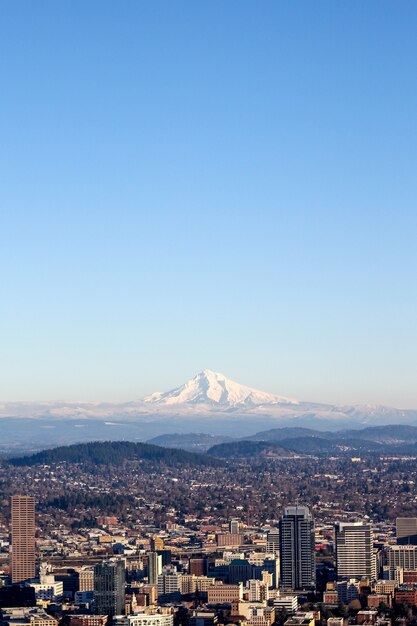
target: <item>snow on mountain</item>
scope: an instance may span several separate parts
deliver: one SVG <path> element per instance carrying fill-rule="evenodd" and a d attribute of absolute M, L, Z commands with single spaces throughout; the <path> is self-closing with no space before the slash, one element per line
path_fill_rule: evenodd
<path fill-rule="evenodd" d="M 404 424 L 417 424 L 417 410 L 405 410 L 382 406 L 336 405 L 300 401 L 261 391 L 242 385 L 210 370 L 205 370 L 172 391 L 154 393 L 142 399 L 120 403 L 100 402 L 0 402 L 0 437 L 5 438 L 6 429 L 22 422 L 21 438 L 37 437 L 55 429 L 57 434 L 72 430 L 82 431 L 91 438 L 105 436 L 109 429 L 117 431 L 117 436 L 138 438 L 172 432 L 188 432 L 196 428 L 211 434 L 230 434 L 234 436 L 237 428 L 248 433 L 280 426 L 298 426 L 328 430 L 357 427 L 361 425 Z"/>
<path fill-rule="evenodd" d="M 298 401 L 257 390 L 240 384 L 227 378 L 222 374 L 206 369 L 179 387 L 164 393 L 155 393 L 144 398 L 144 403 L 168 407 L 176 407 L 180 405 L 207 405 L 220 408 L 246 408 L 259 407 L 265 405 L 276 405 L 283 404 L 297 405 Z"/>

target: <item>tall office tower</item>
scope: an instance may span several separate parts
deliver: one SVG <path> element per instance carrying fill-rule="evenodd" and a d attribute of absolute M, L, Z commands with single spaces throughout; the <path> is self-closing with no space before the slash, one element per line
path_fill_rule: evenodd
<path fill-rule="evenodd" d="M 207 558 L 191 558 L 189 561 L 189 574 L 197 576 L 206 576 L 208 569 L 208 562 Z"/>
<path fill-rule="evenodd" d="M 393 580 L 396 569 L 400 568 L 406 571 L 413 571 L 417 570 L 417 546 L 411 545 L 395 545 L 391 546 L 388 546 L 385 551 L 388 570 L 390 573 L 390 578 Z"/>
<path fill-rule="evenodd" d="M 157 583 L 158 587 L 158 599 L 160 601 L 178 600 L 181 596 L 180 590 L 181 586 L 181 576 L 173 565 L 164 567 L 161 573 L 158 577 Z"/>
<path fill-rule="evenodd" d="M 11 497 L 11 525 L 12 547 L 11 565 L 12 573 L 12 583 L 18 583 L 35 577 L 35 501 L 32 496 L 15 495 Z"/>
<path fill-rule="evenodd" d="M 279 555 L 279 533 L 278 529 L 271 529 L 267 532 L 267 541 L 266 552 L 269 554 L 273 554 L 277 556 Z"/>
<path fill-rule="evenodd" d="M 149 584 L 154 585 L 158 584 L 158 576 L 162 573 L 163 561 L 162 556 L 155 552 L 148 552 L 148 580 Z"/>
<path fill-rule="evenodd" d="M 169 549 L 164 549 L 160 550 L 157 550 L 157 554 L 161 556 L 162 558 L 162 567 L 167 566 L 165 565 L 170 565 L 172 561 L 172 551 Z"/>
<path fill-rule="evenodd" d="M 83 566 L 79 572 L 79 591 L 83 592 L 84 591 L 94 591 L 94 571 L 92 567 L 87 566 Z"/>
<path fill-rule="evenodd" d="M 283 587 L 295 590 L 310 589 L 315 587 L 316 574 L 315 561 L 315 547 L 314 522 L 308 506 L 295 506 L 285 507 L 283 516 L 279 524 L 280 568 L 281 583 Z"/>
<path fill-rule="evenodd" d="M 121 560 L 111 560 L 102 562 L 94 566 L 94 605 L 95 613 L 99 615 L 109 615 L 111 616 L 124 614 L 125 608 L 125 563 Z"/>
<path fill-rule="evenodd" d="M 164 548 L 164 543 L 163 538 L 158 536 L 155 536 L 150 539 L 150 547 L 152 552 L 154 552 L 165 549 Z"/>
<path fill-rule="evenodd" d="M 240 527 L 240 523 L 238 519 L 233 519 L 229 521 L 229 532 L 236 535 L 239 534 Z"/>
<path fill-rule="evenodd" d="M 417 545 L 417 518 L 408 517 L 410 518 L 396 518 L 396 529 L 397 545 Z"/>
<path fill-rule="evenodd" d="M 362 522 L 350 523 L 344 523 L 340 522 L 335 524 L 335 537 L 337 580 L 345 580 L 366 578 L 371 580 L 376 577 L 376 567 L 373 549 L 373 533 L 370 525 Z"/>

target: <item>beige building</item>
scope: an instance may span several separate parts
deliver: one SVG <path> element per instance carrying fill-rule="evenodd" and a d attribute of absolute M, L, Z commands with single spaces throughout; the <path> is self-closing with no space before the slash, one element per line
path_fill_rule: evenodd
<path fill-rule="evenodd" d="M 156 611 L 146 611 L 124 617 L 125 616 L 116 616 L 114 619 L 115 626 L 173 626 L 173 614 L 168 611 L 160 610 Z"/>
<path fill-rule="evenodd" d="M 296 614 L 288 619 L 284 624 L 284 626 L 315 626 L 315 617 L 313 612 L 302 613 Z"/>
<path fill-rule="evenodd" d="M 82 567 L 79 572 L 79 592 L 90 591 L 94 591 L 94 571 L 92 567 Z"/>
<path fill-rule="evenodd" d="M 196 576 L 197 590 L 200 592 L 207 592 L 209 588 L 216 584 L 216 583 L 215 579 L 207 577 L 208 576 Z"/>
<path fill-rule="evenodd" d="M 19 607 L 15 608 L 2 608 L 2 624 L 5 626 L 12 626 L 16 624 L 20 626 L 26 625 L 31 626 L 58 626 L 58 622 L 41 608 L 37 607 Z"/>
<path fill-rule="evenodd" d="M 197 591 L 197 577 L 193 575 L 187 574 L 182 574 L 180 578 L 180 590 L 182 595 L 192 594 Z"/>
<path fill-rule="evenodd" d="M 233 615 L 244 617 L 250 626 L 271 626 L 275 620 L 275 608 L 273 607 L 267 606 L 266 602 L 248 602 L 241 601 L 232 603 L 232 611 Z"/>
<path fill-rule="evenodd" d="M 241 546 L 244 542 L 244 537 L 242 534 L 234 533 L 218 533 L 216 537 L 218 547 L 233 546 Z"/>
<path fill-rule="evenodd" d="M 236 600 L 243 600 L 243 583 L 233 584 L 222 584 L 218 583 L 211 586 L 208 590 L 208 604 L 220 604 L 231 603 Z"/>
<path fill-rule="evenodd" d="M 393 599 L 396 587 L 398 586 L 396 581 L 390 580 L 377 580 L 373 586 L 373 591 L 377 594 L 384 594 L 382 595 L 389 594 Z"/>

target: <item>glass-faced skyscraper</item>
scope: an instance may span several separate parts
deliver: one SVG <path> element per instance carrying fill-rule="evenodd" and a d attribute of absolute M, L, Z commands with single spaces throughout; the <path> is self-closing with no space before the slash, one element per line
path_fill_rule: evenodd
<path fill-rule="evenodd" d="M 295 590 L 311 589 L 315 587 L 316 578 L 314 522 L 308 506 L 295 506 L 285 507 L 279 526 L 280 536 L 280 574 L 282 587 Z"/>
<path fill-rule="evenodd" d="M 123 561 L 119 560 L 111 560 L 106 562 L 101 562 L 94 567 L 94 605 L 96 614 L 113 616 L 125 613 L 125 566 Z"/>

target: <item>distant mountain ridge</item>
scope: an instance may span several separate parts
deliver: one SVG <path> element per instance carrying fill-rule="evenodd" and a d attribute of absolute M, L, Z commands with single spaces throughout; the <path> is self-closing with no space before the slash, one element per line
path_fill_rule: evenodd
<path fill-rule="evenodd" d="M 333 432 L 323 432 L 300 428 L 271 429 L 243 439 L 224 438 L 194 433 L 170 435 L 154 438 L 161 442 L 166 441 L 164 446 L 149 443 L 122 441 L 97 441 L 45 449 L 33 454 L 19 455 L 2 461 L 17 466 L 27 466 L 58 463 L 85 463 L 97 465 L 121 465 L 130 461 L 141 461 L 151 465 L 182 466 L 213 466 L 220 462 L 215 458 L 289 458 L 299 455 L 327 456 L 332 455 L 354 456 L 371 453 L 417 457 L 417 427 L 407 426 L 384 426 L 357 430 Z M 216 440 L 222 441 L 213 445 Z M 188 446 L 192 446 L 192 452 Z"/>
<path fill-rule="evenodd" d="M 382 451 L 400 452 L 404 454 L 414 452 L 417 441 L 417 427 L 399 425 L 393 426 L 370 427 L 359 430 L 350 430 L 333 432 L 294 427 L 275 428 L 242 438 L 213 437 L 205 434 L 190 434 L 164 435 L 148 441 L 159 445 L 203 452 L 223 456 L 242 456 L 259 452 L 270 451 L 286 453 L 338 453 L 342 450 Z"/>
<path fill-rule="evenodd" d="M 209 455 L 227 458 L 234 457 L 245 457 L 257 455 L 274 454 L 280 456 L 285 456 L 289 454 L 318 455 L 330 455 L 372 453 L 407 455 L 417 455 L 417 427 L 397 425 L 399 426 L 389 426 L 371 427 L 360 430 L 356 430 L 333 432 L 323 432 L 300 428 L 291 428 L 273 429 L 239 440 L 217 444 L 207 450 Z"/>
<path fill-rule="evenodd" d="M 399 425 L 392 425 L 372 426 L 360 429 L 351 430 L 329 431 L 323 431 L 306 428 L 296 427 L 273 428 L 266 431 L 262 431 L 244 438 L 255 441 L 280 441 L 291 438 L 312 437 L 318 437 L 326 439 L 341 439 L 345 438 L 350 439 L 354 438 L 361 439 L 382 443 L 413 443 L 417 442 L 417 426 L 405 425 L 397 424 Z"/>
<path fill-rule="evenodd" d="M 0 454 L 9 454 L 9 449 L 34 450 L 53 445 L 90 441 L 126 440 L 143 441 L 154 437 L 178 433 L 203 432 L 216 437 L 235 436 L 238 432 L 242 438 L 279 427 L 298 428 L 331 432 L 380 425 L 417 425 L 417 410 L 404 410 L 382 406 L 358 405 L 337 405 L 307 402 L 261 391 L 238 383 L 219 373 L 206 369 L 183 384 L 169 391 L 154 393 L 138 400 L 120 403 L 98 402 L 11 402 L 0 404 Z M 393 442 L 396 436 L 393 432 Z"/>

